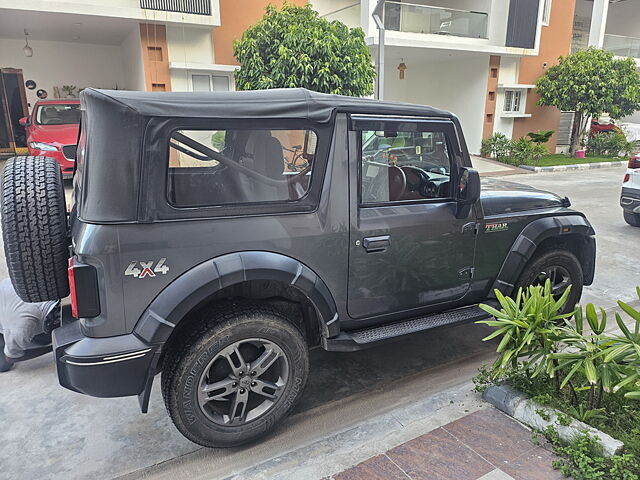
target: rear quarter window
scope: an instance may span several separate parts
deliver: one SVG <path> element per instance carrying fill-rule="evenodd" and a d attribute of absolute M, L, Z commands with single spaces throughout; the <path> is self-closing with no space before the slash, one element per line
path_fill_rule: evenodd
<path fill-rule="evenodd" d="M 216 206 L 259 203 L 294 203 L 304 198 L 308 191 L 317 153 L 317 133 L 309 129 L 261 129 L 195 130 L 179 129 L 174 130 L 169 141 L 167 195 L 170 205 L 180 208 L 203 206 Z"/>

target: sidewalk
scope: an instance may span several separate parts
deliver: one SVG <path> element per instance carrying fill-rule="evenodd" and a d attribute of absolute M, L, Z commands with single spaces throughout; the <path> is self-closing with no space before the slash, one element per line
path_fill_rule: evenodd
<path fill-rule="evenodd" d="M 532 172 L 510 165 L 505 164 L 497 161 L 480 157 L 475 155 L 471 155 L 472 166 L 479 172 L 481 176 L 498 176 L 520 174 L 530 174 Z"/>
<path fill-rule="evenodd" d="M 510 480 L 546 480 L 563 479 L 562 474 L 552 468 L 552 461 L 556 458 L 554 454 L 532 443 L 530 431 L 509 417 L 494 408 L 490 407 L 475 412 L 398 446 L 331 477 L 334 480 Z"/>

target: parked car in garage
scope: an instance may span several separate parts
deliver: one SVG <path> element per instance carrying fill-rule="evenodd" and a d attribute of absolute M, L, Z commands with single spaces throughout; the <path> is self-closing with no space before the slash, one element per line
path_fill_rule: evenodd
<path fill-rule="evenodd" d="M 640 227 L 640 155 L 636 155 L 631 157 L 628 164 L 627 172 L 625 173 L 621 195 L 620 204 L 623 209 L 624 220 L 629 224 L 636 227 Z"/>
<path fill-rule="evenodd" d="M 595 275 L 595 232 L 583 213 L 570 208 L 569 199 L 523 185 L 490 179 L 483 183 L 473 168 L 461 126 L 454 114 L 429 107 L 323 94 L 300 89 L 208 93 L 165 93 L 88 90 L 82 91 L 82 123 L 74 185 L 74 205 L 68 217 L 57 163 L 46 157 L 18 157 L 8 160 L 3 172 L 2 227 L 8 268 L 17 293 L 27 302 L 43 301 L 71 295 L 72 316 L 52 333 L 59 381 L 66 389 L 98 397 L 138 396 L 142 412 L 147 412 L 153 380 L 158 373 L 165 405 L 178 431 L 201 446 L 230 447 L 253 441 L 278 427 L 300 399 L 309 373 L 309 347 L 348 353 L 422 331 L 487 318 L 479 302 L 494 302 L 497 294 L 512 295 L 521 287 L 549 282 L 555 297 L 566 299 L 562 312 L 570 313 Z M 283 152 L 300 151 L 307 164 L 300 170 Z"/>
<path fill-rule="evenodd" d="M 30 156 L 43 156 L 55 158 L 60 165 L 64 177 L 69 177 L 73 175 L 80 119 L 80 100 L 58 100 L 43 100 L 36 103 L 30 115 L 19 120 L 20 124 L 26 127 L 27 141 Z"/>

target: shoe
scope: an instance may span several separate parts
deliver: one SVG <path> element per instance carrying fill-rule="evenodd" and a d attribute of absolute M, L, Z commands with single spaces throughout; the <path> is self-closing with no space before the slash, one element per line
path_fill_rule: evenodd
<path fill-rule="evenodd" d="M 13 367 L 14 362 L 6 357 L 4 353 L 4 337 L 0 333 L 0 373 L 8 371 Z"/>

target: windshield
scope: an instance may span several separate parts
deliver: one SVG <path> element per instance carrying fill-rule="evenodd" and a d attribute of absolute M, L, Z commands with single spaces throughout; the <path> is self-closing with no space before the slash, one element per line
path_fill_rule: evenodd
<path fill-rule="evenodd" d="M 52 125 L 75 124 L 80 124 L 80 104 L 46 104 L 38 107 L 35 117 L 35 123 L 41 125 Z"/>

